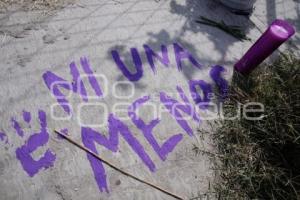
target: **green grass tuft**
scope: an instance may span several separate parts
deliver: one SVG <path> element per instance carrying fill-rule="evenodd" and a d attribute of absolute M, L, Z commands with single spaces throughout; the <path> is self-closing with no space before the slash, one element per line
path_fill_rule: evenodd
<path fill-rule="evenodd" d="M 215 184 L 215 189 L 220 199 L 285 199 L 289 200 L 300 199 L 300 88 L 300 60 L 291 55 L 281 55 L 277 61 L 270 65 L 262 66 L 248 77 L 235 74 L 231 88 L 229 97 L 225 103 L 227 114 L 235 114 L 237 106 L 237 102 L 244 104 L 249 101 L 262 103 L 265 107 L 264 119 L 257 121 L 250 121 L 243 118 L 239 120 L 223 121 L 221 126 L 214 136 L 214 140 L 217 147 L 218 155 L 217 169 L 221 179 Z"/>

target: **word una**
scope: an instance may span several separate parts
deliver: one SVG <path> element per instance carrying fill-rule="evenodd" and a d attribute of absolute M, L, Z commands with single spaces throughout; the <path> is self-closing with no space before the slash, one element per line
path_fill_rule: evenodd
<path fill-rule="evenodd" d="M 118 67 L 126 78 L 131 81 L 138 81 L 142 78 L 143 74 L 143 66 L 141 58 L 137 48 L 131 48 L 131 52 L 133 63 L 134 63 L 135 71 L 134 73 L 130 72 L 127 67 L 122 60 L 117 50 L 115 50 L 111 51 L 112 57 Z M 169 67 L 170 63 L 168 51 L 167 47 L 165 45 L 161 45 L 161 56 L 151 49 L 147 44 L 143 45 L 148 62 L 154 74 L 158 73 L 157 72 L 156 65 L 155 67 L 154 59 L 161 62 L 164 66 Z M 176 63 L 179 71 L 182 71 L 182 60 L 186 59 L 192 63 L 192 65 L 199 69 L 201 69 L 201 65 L 192 55 L 189 51 L 185 49 L 177 43 L 174 43 L 173 45 Z"/>

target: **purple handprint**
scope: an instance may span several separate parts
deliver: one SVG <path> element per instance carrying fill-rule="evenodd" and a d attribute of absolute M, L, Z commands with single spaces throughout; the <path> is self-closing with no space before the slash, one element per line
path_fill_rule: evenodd
<path fill-rule="evenodd" d="M 31 155 L 33 152 L 47 143 L 49 139 L 49 135 L 47 131 L 47 127 L 46 114 L 44 111 L 40 110 L 39 109 L 38 116 L 40 124 L 40 131 L 31 135 L 25 143 L 24 145 L 16 149 L 16 158 L 20 161 L 23 168 L 31 178 L 43 168 L 46 169 L 53 166 L 56 156 L 49 148 L 39 160 L 35 160 Z M 21 128 L 20 124 L 14 119 L 12 119 L 12 124 L 18 135 L 22 137 L 24 136 L 24 132 Z M 23 111 L 23 117 L 24 121 L 29 124 L 31 121 L 31 113 Z"/>

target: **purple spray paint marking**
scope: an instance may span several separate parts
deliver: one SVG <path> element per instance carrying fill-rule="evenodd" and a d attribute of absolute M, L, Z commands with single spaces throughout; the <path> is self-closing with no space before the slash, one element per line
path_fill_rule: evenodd
<path fill-rule="evenodd" d="M 141 60 L 138 50 L 135 48 L 131 48 L 131 52 L 133 61 L 135 66 L 136 72 L 134 73 L 130 72 L 121 59 L 117 50 L 113 50 L 111 53 L 114 60 L 118 67 L 122 72 L 124 76 L 132 82 L 140 80 L 140 79 L 143 75 L 142 61 Z"/>
<path fill-rule="evenodd" d="M 215 67 L 214 65 L 210 71 L 210 76 L 214 81 L 218 87 L 219 92 L 221 96 L 221 100 L 227 98 L 228 94 L 228 84 L 226 80 L 221 76 L 222 72 L 226 72 L 226 70 L 223 66 L 215 65 Z"/>
<path fill-rule="evenodd" d="M 194 58 L 190 52 L 182 47 L 177 43 L 175 43 L 173 44 L 174 48 L 174 51 L 176 59 L 177 66 L 179 71 L 183 70 L 182 69 L 182 61 L 183 59 L 187 59 L 196 67 L 200 69 L 201 69 L 202 65 Z"/>
<path fill-rule="evenodd" d="M 21 137 L 25 136 L 24 135 L 24 133 L 19 123 L 13 118 L 11 118 L 12 125 L 14 129 L 15 129 L 17 134 Z"/>
<path fill-rule="evenodd" d="M 25 122 L 30 123 L 31 119 L 31 113 L 26 111 L 23 111 L 23 118 Z"/>
<path fill-rule="evenodd" d="M 83 69 L 88 76 L 89 80 L 90 83 L 95 92 L 98 97 L 101 97 L 102 95 L 103 94 L 99 84 L 97 80 L 93 74 L 93 71 L 91 69 L 87 58 L 83 57 L 80 60 L 81 64 L 83 68 Z"/>
<path fill-rule="evenodd" d="M 70 66 L 70 72 L 72 76 L 72 88 L 71 88 L 73 92 L 78 93 L 80 94 L 83 100 L 84 101 L 88 101 L 87 97 L 87 92 L 83 82 L 80 78 L 80 74 L 78 69 L 75 63 L 76 62 L 71 62 L 69 68 Z M 64 79 L 63 81 L 65 81 Z"/>
<path fill-rule="evenodd" d="M 61 130 L 60 129 L 60 133 L 62 133 L 67 136 L 69 135 L 68 130 L 69 129 L 65 128 Z M 66 139 L 64 137 L 59 134 L 58 133 L 57 138 L 61 140 Z"/>
<path fill-rule="evenodd" d="M 2 132 L 0 132 L 0 141 L 5 141 L 5 144 L 8 144 L 8 139 L 6 134 Z"/>
<path fill-rule="evenodd" d="M 202 109 L 206 109 L 208 108 L 208 104 L 210 101 L 209 95 L 212 93 L 212 89 L 211 85 L 202 80 L 190 80 L 189 83 L 190 91 L 193 99 L 196 104 L 200 106 L 198 107 Z M 197 91 L 197 86 L 198 86 L 202 89 L 204 97 L 202 99 L 199 93 Z"/>
<path fill-rule="evenodd" d="M 53 94 L 56 97 L 57 101 L 64 110 L 66 112 L 70 115 L 71 109 L 68 101 L 66 98 L 59 88 L 63 88 L 67 90 L 70 90 L 77 94 L 78 90 L 78 85 L 77 81 L 79 80 L 79 73 L 77 68 L 74 62 L 73 61 L 70 65 L 70 70 L 73 77 L 73 80 L 71 86 L 67 82 L 67 81 L 58 76 L 52 72 L 48 71 L 43 74 L 43 78 L 45 83 L 48 88 Z M 84 84 L 81 80 L 79 86 L 81 87 L 80 91 L 82 92 L 81 96 L 84 101 L 87 101 L 86 96 L 86 91 L 83 85 Z"/>
<path fill-rule="evenodd" d="M 171 137 L 165 142 L 160 146 L 157 141 L 153 134 L 153 130 L 154 128 L 160 121 L 159 119 L 155 119 L 150 122 L 149 124 L 145 124 L 145 123 L 142 119 L 137 116 L 136 112 L 137 108 L 141 106 L 145 103 L 150 100 L 150 96 L 146 96 L 136 100 L 129 108 L 128 114 L 131 118 L 132 122 L 142 131 L 145 137 L 150 144 L 161 159 L 161 160 L 165 160 L 167 155 L 171 152 L 172 152 L 175 146 L 181 141 L 183 137 L 182 134 L 178 134 Z"/>
<path fill-rule="evenodd" d="M 162 56 L 160 56 L 152 50 L 149 46 L 145 44 L 144 47 L 147 58 L 150 66 L 153 72 L 156 74 L 156 68 L 155 66 L 153 57 L 154 57 L 163 64 L 164 64 L 167 68 L 170 62 L 169 60 L 167 47 L 165 45 L 161 45 L 161 48 Z"/>
<path fill-rule="evenodd" d="M 108 119 L 109 127 L 109 134 L 108 138 L 100 133 L 90 128 L 86 127 L 82 127 L 81 133 L 82 135 L 82 141 L 85 147 L 86 147 L 95 153 L 98 153 L 95 144 L 96 143 L 103 146 L 109 150 L 115 153 L 118 149 L 119 141 L 119 134 L 123 136 L 126 141 L 134 151 L 151 171 L 155 171 L 155 165 L 149 156 L 145 151 L 143 147 L 130 131 L 129 128 L 112 114 L 110 114 Z M 90 154 L 87 154 L 87 157 L 90 162 L 98 187 L 101 192 L 105 191 L 108 192 L 108 188 L 106 178 L 106 174 L 102 162 Z"/>
<path fill-rule="evenodd" d="M 40 124 L 41 127 L 40 132 L 31 135 L 24 145 L 16 149 L 16 156 L 19 161 L 20 161 L 23 168 L 27 173 L 30 177 L 32 177 L 39 172 L 42 168 L 46 169 L 52 166 L 53 166 L 54 162 L 56 158 L 55 154 L 53 153 L 48 149 L 44 155 L 38 160 L 34 160 L 31 155 L 34 151 L 48 143 L 49 137 L 47 130 L 46 114 L 44 111 L 40 110 L 39 109 L 39 114 L 38 112 Z M 15 132 L 18 132 L 17 128 Z"/>
<path fill-rule="evenodd" d="M 70 70 L 72 77 L 72 84 L 70 84 L 64 79 L 58 76 L 52 72 L 48 71 L 43 74 L 43 78 L 45 83 L 49 90 L 52 90 L 53 95 L 56 97 L 57 101 L 64 110 L 66 112 L 70 115 L 71 109 L 69 103 L 66 98 L 64 94 L 61 92 L 60 88 L 64 88 L 65 89 L 73 92 L 74 93 L 79 93 L 83 100 L 84 101 L 88 101 L 86 88 L 85 87 L 83 82 L 80 77 L 79 71 L 75 63 L 73 61 L 70 65 Z M 100 87 L 89 66 L 88 61 L 86 58 L 81 58 L 81 64 L 83 69 L 88 76 L 89 77 L 89 81 L 97 96 L 101 96 L 102 92 Z"/>
<path fill-rule="evenodd" d="M 200 119 L 196 112 L 194 107 L 188 100 L 181 87 L 177 86 L 177 90 L 181 97 L 184 102 L 185 103 L 179 103 L 177 100 L 173 99 L 165 93 L 164 92 L 160 92 L 160 100 L 164 105 L 172 116 L 176 119 L 177 123 L 184 129 L 189 136 L 193 136 L 193 131 L 181 114 L 179 110 L 187 114 L 193 118 L 193 120 L 199 123 Z"/>

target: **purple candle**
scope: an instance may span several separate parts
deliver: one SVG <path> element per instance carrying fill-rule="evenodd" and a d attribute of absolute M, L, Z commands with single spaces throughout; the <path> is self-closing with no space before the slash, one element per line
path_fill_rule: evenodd
<path fill-rule="evenodd" d="M 248 74 L 276 50 L 281 44 L 287 40 L 295 33 L 295 29 L 287 22 L 283 20 L 278 19 L 274 21 L 273 22 L 265 32 L 247 52 L 234 66 L 237 71 L 244 75 Z"/>

